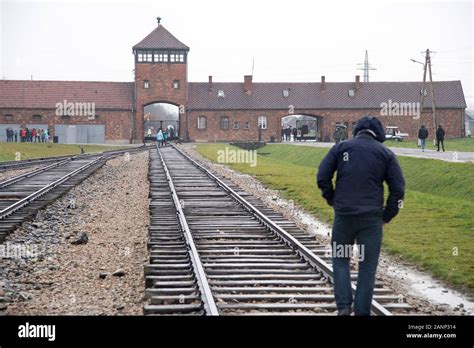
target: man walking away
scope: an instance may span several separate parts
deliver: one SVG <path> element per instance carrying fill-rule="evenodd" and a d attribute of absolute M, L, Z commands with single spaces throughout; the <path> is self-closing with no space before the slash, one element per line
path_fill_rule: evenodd
<path fill-rule="evenodd" d="M 429 134 L 427 129 L 426 129 L 424 125 L 423 124 L 419 130 L 418 135 L 419 140 L 420 138 L 420 143 L 422 150 L 422 152 L 424 152 L 426 141 L 427 138 Z"/>
<path fill-rule="evenodd" d="M 383 124 L 376 118 L 367 116 L 359 120 L 353 132 L 354 137 L 350 140 L 342 142 L 332 148 L 320 164 L 317 176 L 317 184 L 328 204 L 334 208 L 335 212 L 331 243 L 333 251 L 334 289 L 336 303 L 339 315 L 350 315 L 353 298 L 350 275 L 350 259 L 353 244 L 356 240 L 360 250 L 359 267 L 354 303 L 354 315 L 370 315 L 375 279 L 382 239 L 382 225 L 389 222 L 397 215 L 404 196 L 404 181 L 402 172 L 394 153 L 382 144 L 385 140 Z M 384 180 L 388 185 L 389 193 L 385 208 L 384 206 Z M 337 170 L 335 190 L 333 187 L 332 177 Z"/>
<path fill-rule="evenodd" d="M 438 153 L 440 150 L 440 143 L 442 144 L 442 148 L 443 152 L 445 152 L 444 143 L 445 132 L 441 125 L 438 125 L 438 128 L 436 132 L 437 148 Z"/>

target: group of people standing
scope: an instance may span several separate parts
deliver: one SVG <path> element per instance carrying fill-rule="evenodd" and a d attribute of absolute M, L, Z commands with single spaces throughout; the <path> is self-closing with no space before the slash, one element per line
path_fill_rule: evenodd
<path fill-rule="evenodd" d="M 169 135 L 167 130 L 164 130 L 164 131 L 160 128 L 157 133 L 156 138 L 159 147 L 160 146 L 166 146 L 168 142 Z"/>
<path fill-rule="evenodd" d="M 441 125 L 438 125 L 438 127 L 436 131 L 436 138 L 437 150 L 439 153 L 440 149 L 440 144 L 442 147 L 442 151 L 445 152 L 444 142 L 445 132 Z M 424 151 L 426 143 L 426 139 L 428 138 L 429 134 L 428 129 L 424 126 L 426 125 L 422 125 L 418 133 L 419 145 L 421 148 L 424 153 Z"/>
<path fill-rule="evenodd" d="M 25 127 L 21 127 L 19 131 L 15 129 L 10 128 L 6 128 L 7 142 L 18 142 L 18 138 L 20 142 L 34 142 L 43 143 L 49 141 L 49 135 L 47 129 L 38 129 L 34 128 L 30 129 Z"/>
<path fill-rule="evenodd" d="M 296 141 L 298 135 L 298 131 L 296 127 L 286 126 L 288 127 L 284 128 L 282 126 L 281 135 L 283 141 L 291 141 L 291 137 L 293 134 L 293 141 Z"/>

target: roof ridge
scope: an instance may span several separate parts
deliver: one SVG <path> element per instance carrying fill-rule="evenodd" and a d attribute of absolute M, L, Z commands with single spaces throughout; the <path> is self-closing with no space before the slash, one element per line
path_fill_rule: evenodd
<path fill-rule="evenodd" d="M 133 46 L 133 49 L 166 49 L 164 48 L 173 49 L 182 49 L 189 50 L 189 47 L 182 42 L 173 35 L 170 31 L 166 29 L 163 25 L 160 24 L 144 38 L 140 42 Z"/>

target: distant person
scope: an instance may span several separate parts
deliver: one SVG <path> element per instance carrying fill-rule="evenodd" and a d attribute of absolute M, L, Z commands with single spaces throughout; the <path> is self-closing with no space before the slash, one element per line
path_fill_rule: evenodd
<path fill-rule="evenodd" d="M 338 126 L 336 126 L 336 129 L 333 135 L 333 139 L 334 139 L 336 146 L 341 140 L 341 128 Z"/>
<path fill-rule="evenodd" d="M 294 127 L 292 131 L 293 133 L 293 141 L 295 141 L 296 143 L 297 138 L 297 134 L 298 132 L 296 127 Z"/>
<path fill-rule="evenodd" d="M 425 126 L 423 124 L 419 130 L 418 135 L 419 140 L 420 138 L 420 145 L 422 149 L 422 152 L 424 152 L 426 140 L 428 137 L 429 133 Z"/>
<path fill-rule="evenodd" d="M 328 204 L 334 208 L 335 214 L 331 238 L 335 299 L 339 315 L 350 315 L 352 311 L 353 296 L 351 286 L 350 251 L 356 240 L 359 247 L 360 253 L 357 283 L 354 302 L 355 315 L 370 315 L 376 273 L 381 245 L 383 224 L 391 221 L 397 214 L 404 195 L 404 180 L 402 172 L 394 153 L 382 144 L 385 140 L 384 127 L 376 117 L 365 116 L 359 120 L 353 132 L 354 137 L 350 140 L 342 142 L 332 148 L 320 164 L 317 176 L 317 184 Z M 388 184 L 389 194 L 384 208 L 384 181 Z M 337 172 L 335 188 L 333 184 L 333 175 Z"/>
<path fill-rule="evenodd" d="M 163 143 L 166 147 L 168 138 L 168 133 L 165 129 L 165 131 L 163 131 Z"/>
<path fill-rule="evenodd" d="M 21 130 L 21 142 L 26 142 L 26 130 L 27 129 L 23 128 Z"/>
<path fill-rule="evenodd" d="M 18 142 L 18 130 L 15 129 L 14 134 L 15 143 L 16 142 Z"/>
<path fill-rule="evenodd" d="M 36 132 L 37 132 L 35 128 L 34 127 L 31 131 L 32 141 L 33 143 L 33 141 L 36 142 Z"/>
<path fill-rule="evenodd" d="M 158 145 L 159 146 L 163 146 L 163 143 L 164 139 L 163 134 L 161 129 L 159 129 L 156 137 Z"/>
<path fill-rule="evenodd" d="M 439 153 L 440 149 L 440 144 L 441 142 L 443 152 L 445 152 L 444 143 L 445 132 L 441 125 L 438 125 L 438 129 L 436 131 L 437 150 Z"/>
<path fill-rule="evenodd" d="M 341 131 L 340 140 L 341 142 L 347 140 L 348 138 L 348 131 L 346 127 L 341 127 Z"/>
<path fill-rule="evenodd" d="M 44 138 L 46 143 L 49 142 L 49 134 L 48 129 L 45 129 L 44 132 Z"/>

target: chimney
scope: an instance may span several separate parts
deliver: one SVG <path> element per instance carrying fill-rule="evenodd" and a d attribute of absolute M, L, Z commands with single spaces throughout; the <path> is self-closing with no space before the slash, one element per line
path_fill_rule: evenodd
<path fill-rule="evenodd" d="M 211 94 L 213 89 L 212 80 L 212 76 L 209 76 L 208 87 L 209 94 L 210 92 Z"/>
<path fill-rule="evenodd" d="M 361 86 L 360 80 L 360 76 L 358 75 L 356 75 L 355 78 L 355 90 L 358 90 Z"/>
<path fill-rule="evenodd" d="M 158 28 L 160 26 L 161 18 L 162 17 L 157 17 L 156 20 L 157 18 Z"/>
<path fill-rule="evenodd" d="M 321 91 L 325 91 L 326 90 L 325 77 L 326 76 L 321 76 L 321 86 L 320 84 Z"/>
<path fill-rule="evenodd" d="M 249 94 L 249 96 L 252 92 L 252 75 L 245 75 L 244 78 L 244 89 L 245 93 Z"/>

